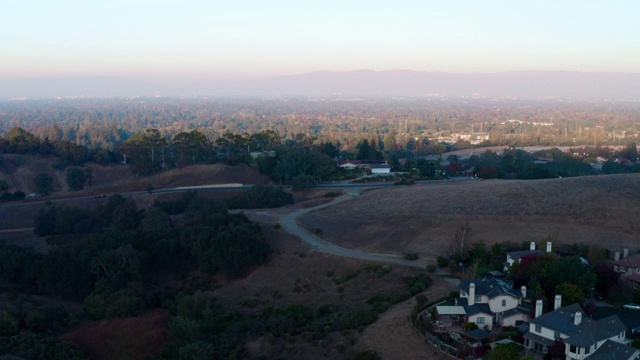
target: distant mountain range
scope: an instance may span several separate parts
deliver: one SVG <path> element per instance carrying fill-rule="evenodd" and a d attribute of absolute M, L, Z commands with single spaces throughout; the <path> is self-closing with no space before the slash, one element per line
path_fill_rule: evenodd
<path fill-rule="evenodd" d="M 372 96 L 456 96 L 511 97 L 579 97 L 640 100 L 640 73 L 607 73 L 552 71 L 533 71 L 490 73 L 472 73 L 464 74 L 402 70 L 386 71 L 358 70 L 345 72 L 335 72 L 321 71 L 296 75 L 281 76 L 252 81 L 224 82 L 178 82 L 144 81 L 110 77 L 98 77 L 54 79 L 0 80 L 0 97 L 33 97 L 80 96 L 93 97 L 116 96 L 155 96 L 209 95 L 224 96 L 334 96 L 349 97 Z"/>

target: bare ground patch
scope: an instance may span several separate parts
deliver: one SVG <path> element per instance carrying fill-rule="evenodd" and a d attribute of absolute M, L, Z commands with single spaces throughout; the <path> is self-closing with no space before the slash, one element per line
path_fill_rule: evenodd
<path fill-rule="evenodd" d="M 364 330 L 358 339 L 355 346 L 360 349 L 372 349 L 384 359 L 397 359 L 400 353 L 403 360 L 412 360 L 440 359 L 445 357 L 434 353 L 434 347 L 426 341 L 425 337 L 415 330 L 407 319 L 416 303 L 415 297 L 412 298 L 399 304 L 392 306 L 389 310 L 382 314 L 378 320 Z M 434 281 L 429 289 L 422 293 L 430 300 L 447 297 L 452 290 L 457 290 L 454 286 L 437 276 L 433 276 Z"/>

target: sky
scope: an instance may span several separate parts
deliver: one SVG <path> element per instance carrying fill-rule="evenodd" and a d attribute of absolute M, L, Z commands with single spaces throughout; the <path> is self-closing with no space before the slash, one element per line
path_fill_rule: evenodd
<path fill-rule="evenodd" d="M 640 1 L 485 0 L 395 1 L 214 0 L 144 1 L 0 0 L 0 79 L 84 77 L 112 76 L 137 79 L 190 80 L 244 80 L 317 71 L 347 71 L 365 69 L 381 71 L 402 69 L 459 73 L 540 70 L 615 72 L 640 72 L 640 30 L 637 24 Z"/>

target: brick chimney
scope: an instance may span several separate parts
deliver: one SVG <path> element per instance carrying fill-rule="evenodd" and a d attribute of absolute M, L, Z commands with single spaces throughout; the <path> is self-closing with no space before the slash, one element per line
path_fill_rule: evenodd
<path fill-rule="evenodd" d="M 554 304 L 554 310 L 556 310 L 560 308 L 561 307 L 562 299 L 561 295 L 557 294 L 559 295 L 555 295 Z"/>
<path fill-rule="evenodd" d="M 522 298 L 526 298 L 527 294 L 526 295 L 527 289 L 527 287 L 523 285 L 522 287 L 521 285 L 521 294 Z"/>
<path fill-rule="evenodd" d="M 551 253 L 552 251 L 552 242 L 547 242 L 546 245 L 546 251 L 547 253 Z"/>
<path fill-rule="evenodd" d="M 582 317 L 582 313 L 580 312 L 576 312 L 574 316 L 574 323 L 575 325 L 579 325 L 581 322 Z"/>
<path fill-rule="evenodd" d="M 475 301 L 475 285 L 476 284 L 472 283 L 469 285 L 468 300 L 468 305 L 474 305 Z"/>
<path fill-rule="evenodd" d="M 532 251 L 536 249 L 536 243 L 532 241 L 531 243 L 530 241 L 530 250 Z"/>
<path fill-rule="evenodd" d="M 614 261 L 616 261 L 620 260 L 620 251 L 618 250 L 616 250 L 614 254 Z"/>
<path fill-rule="evenodd" d="M 542 308 L 543 304 L 542 300 L 538 300 L 536 301 L 535 310 L 535 318 L 540 317 L 538 316 L 542 315 Z"/>
<path fill-rule="evenodd" d="M 624 248 L 623 249 L 623 255 L 622 257 L 623 259 L 627 257 L 628 255 L 628 251 L 630 250 L 626 247 Z"/>

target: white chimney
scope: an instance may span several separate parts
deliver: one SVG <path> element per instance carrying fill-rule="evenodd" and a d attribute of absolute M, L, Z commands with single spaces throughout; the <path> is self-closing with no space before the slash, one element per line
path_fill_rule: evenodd
<path fill-rule="evenodd" d="M 472 283 L 469 285 L 468 304 L 469 305 L 474 305 L 475 299 L 475 285 L 476 284 Z"/>
<path fill-rule="evenodd" d="M 552 244 L 551 242 L 547 242 L 546 245 L 546 251 L 547 253 L 551 253 L 552 251 Z"/>
<path fill-rule="evenodd" d="M 532 251 L 536 249 L 536 243 L 532 241 L 531 243 L 530 241 L 530 250 Z"/>
<path fill-rule="evenodd" d="M 555 311 L 561 307 L 562 299 L 561 295 L 557 294 L 559 295 L 555 295 L 554 308 Z"/>
<path fill-rule="evenodd" d="M 616 250 L 614 254 L 614 261 L 616 261 L 620 260 L 620 251 L 618 250 Z"/>
<path fill-rule="evenodd" d="M 574 323 L 575 325 L 579 325 L 581 322 L 582 317 L 582 313 L 580 312 L 576 312 L 574 316 Z"/>
<path fill-rule="evenodd" d="M 542 300 L 538 300 L 536 301 L 535 310 L 535 318 L 540 317 L 538 316 L 542 315 L 542 308 L 543 304 Z"/>
<path fill-rule="evenodd" d="M 623 249 L 623 255 L 622 257 L 623 259 L 627 257 L 628 255 L 628 251 L 630 250 L 626 247 L 624 248 Z"/>
<path fill-rule="evenodd" d="M 522 287 L 521 285 L 521 292 L 522 298 L 526 298 L 527 287 L 523 285 Z"/>

